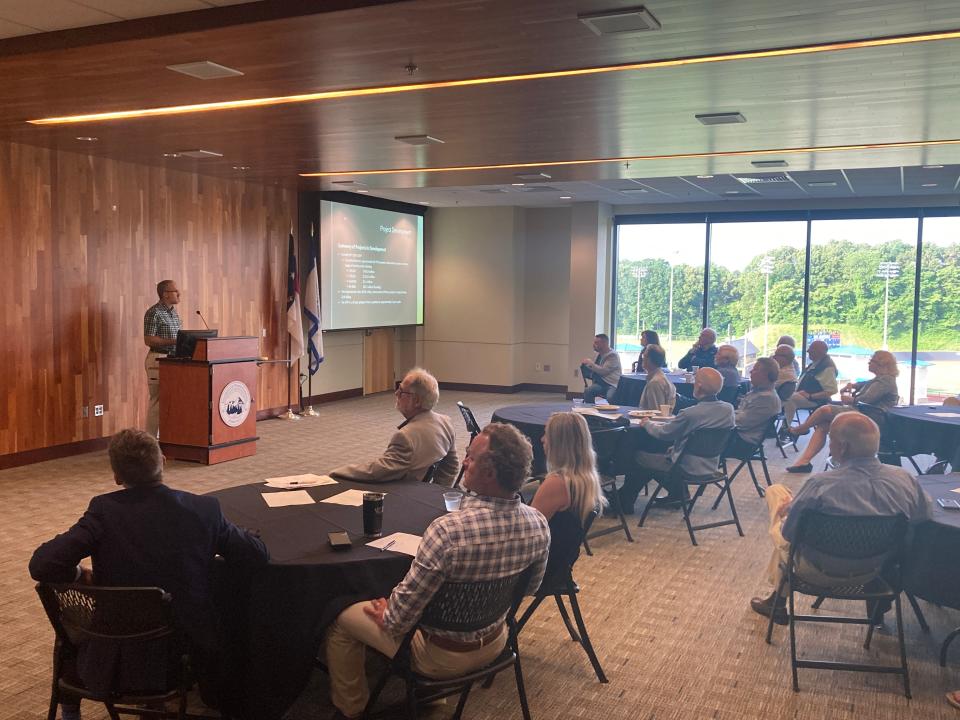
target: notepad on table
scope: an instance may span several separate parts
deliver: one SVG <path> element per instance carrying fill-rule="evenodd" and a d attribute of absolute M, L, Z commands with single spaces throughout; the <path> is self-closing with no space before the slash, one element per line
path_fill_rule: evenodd
<path fill-rule="evenodd" d="M 269 507 L 280 507 L 298 505 L 315 504 L 314 499 L 304 490 L 299 490 L 285 493 L 261 493 L 262 497 Z"/>
<path fill-rule="evenodd" d="M 384 550 L 406 554 L 411 556 L 415 556 L 419 547 L 422 538 L 420 536 L 399 532 L 392 534 L 367 543 L 367 546 Z"/>
<path fill-rule="evenodd" d="M 264 483 L 269 487 L 283 489 L 290 489 L 306 487 L 313 487 L 338 483 L 327 475 L 305 474 L 301 475 L 287 476 L 282 477 L 268 478 Z"/>
<path fill-rule="evenodd" d="M 363 491 L 351 489 L 327 498 L 320 502 L 352 506 L 361 506 L 363 503 Z"/>

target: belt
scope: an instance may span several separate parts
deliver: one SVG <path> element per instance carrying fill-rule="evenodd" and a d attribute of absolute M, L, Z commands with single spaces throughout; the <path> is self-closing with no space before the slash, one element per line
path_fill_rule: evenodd
<path fill-rule="evenodd" d="M 454 652 L 467 652 L 479 649 L 490 644 L 494 641 L 502 634 L 504 627 L 503 622 L 492 630 L 475 640 L 469 641 L 461 641 L 438 635 L 434 635 L 424 631 L 426 641 L 438 648 Z"/>

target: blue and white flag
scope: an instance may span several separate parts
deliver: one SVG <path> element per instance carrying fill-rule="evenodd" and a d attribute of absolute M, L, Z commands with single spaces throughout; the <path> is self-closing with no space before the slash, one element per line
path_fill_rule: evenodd
<path fill-rule="evenodd" d="M 297 262 L 294 237 L 292 230 L 289 236 L 287 304 L 287 326 L 289 337 L 290 355 L 289 359 L 291 363 L 300 358 L 304 351 L 303 332 L 300 307 L 300 297 Z"/>
<path fill-rule="evenodd" d="M 320 363 L 324 361 L 324 355 L 319 290 L 317 256 L 317 244 L 313 234 L 313 227 L 311 224 L 310 249 L 312 261 L 305 288 L 304 305 L 304 313 L 308 319 L 307 340 L 307 350 L 309 361 L 309 375 L 313 375 L 318 371 Z"/>

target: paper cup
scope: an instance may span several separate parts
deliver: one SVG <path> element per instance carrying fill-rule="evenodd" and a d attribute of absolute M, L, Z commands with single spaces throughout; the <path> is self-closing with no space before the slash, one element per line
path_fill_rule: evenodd
<path fill-rule="evenodd" d="M 666 417 L 670 416 L 672 411 L 672 405 L 659 405 L 659 411 L 661 416 Z"/>

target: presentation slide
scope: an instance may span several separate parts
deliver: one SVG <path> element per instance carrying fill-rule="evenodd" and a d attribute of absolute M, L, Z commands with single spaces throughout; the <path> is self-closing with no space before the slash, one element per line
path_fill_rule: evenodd
<path fill-rule="evenodd" d="M 423 324 L 423 218 L 419 215 L 358 206 L 324 200 L 321 204 L 320 245 L 320 286 L 324 330 L 336 330 Z"/>

